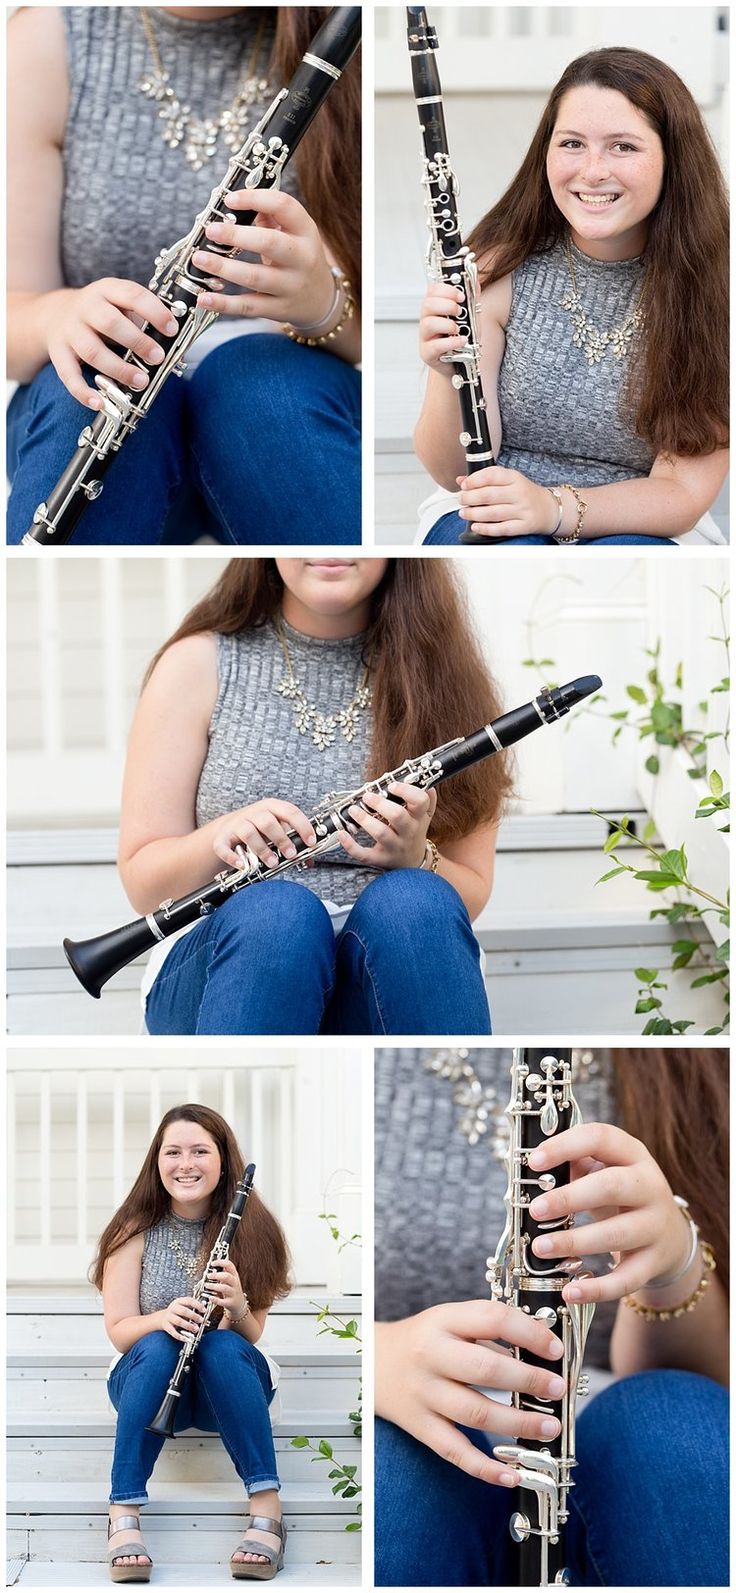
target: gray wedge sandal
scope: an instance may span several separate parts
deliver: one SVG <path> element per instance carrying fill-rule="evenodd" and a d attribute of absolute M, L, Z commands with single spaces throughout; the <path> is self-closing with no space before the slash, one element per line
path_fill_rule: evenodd
<path fill-rule="evenodd" d="M 231 1557 L 230 1566 L 232 1576 L 237 1579 L 249 1579 L 270 1580 L 283 1568 L 287 1530 L 284 1521 L 266 1517 L 250 1515 L 246 1520 L 245 1533 L 252 1529 L 269 1532 L 279 1537 L 281 1542 L 278 1550 L 257 1538 L 247 1542 L 244 1536 L 234 1552 L 261 1554 L 267 1557 L 267 1563 L 256 1561 L 234 1561 Z"/>
<path fill-rule="evenodd" d="M 114 1582 L 149 1582 L 152 1566 L 148 1552 L 143 1543 L 125 1542 L 114 1550 L 108 1550 L 108 1560 L 110 1579 Z M 140 1530 L 140 1522 L 138 1517 L 127 1515 L 108 1522 L 108 1541 L 113 1534 L 124 1530 Z M 133 1564 L 129 1566 L 114 1563 L 126 1556 L 139 1556 L 143 1554 L 149 1558 L 149 1564 L 145 1565 Z"/>

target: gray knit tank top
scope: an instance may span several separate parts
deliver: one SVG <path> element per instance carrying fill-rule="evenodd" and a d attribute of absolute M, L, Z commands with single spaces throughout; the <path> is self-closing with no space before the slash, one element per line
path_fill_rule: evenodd
<path fill-rule="evenodd" d="M 361 784 L 367 764 L 371 724 L 369 710 L 359 713 L 355 737 L 349 744 L 337 730 L 333 744 L 320 751 L 309 736 L 295 729 L 295 704 L 277 693 L 276 687 L 286 676 L 283 650 L 272 624 L 233 636 L 217 636 L 218 695 L 209 730 L 209 743 L 196 798 L 197 826 L 269 795 L 293 802 L 309 816 L 326 792 L 350 790 Z M 336 713 L 349 704 L 364 677 L 363 635 L 334 641 L 307 637 L 284 624 L 294 675 L 308 699 L 322 713 Z M 354 863 L 342 849 L 337 849 L 311 868 L 284 876 L 302 884 L 321 898 L 339 905 L 351 905 L 378 871 Z"/>
<path fill-rule="evenodd" d="M 157 102 L 139 93 L 138 84 L 153 65 L 138 6 L 62 6 L 66 34 L 70 97 L 64 145 L 64 187 L 61 218 L 61 259 L 65 285 L 78 288 L 108 275 L 149 284 L 156 254 L 185 235 L 215 186 L 223 179 L 232 153 L 220 138 L 215 156 L 196 172 L 184 158 L 182 146 L 172 150 L 163 140 Z M 273 8 L 241 6 L 235 16 L 213 21 L 191 22 L 172 17 L 159 7 L 148 8 L 161 59 L 175 93 L 196 118 L 217 117 L 232 101 L 246 76 L 268 77 L 270 91 L 252 107 L 248 128 L 254 126 L 282 84 L 268 74 L 274 34 Z M 292 164 L 284 173 L 283 188 L 298 195 Z M 261 19 L 263 26 L 255 62 L 253 56 Z"/>
<path fill-rule="evenodd" d="M 504 1226 L 505 1165 L 491 1149 L 492 1133 L 472 1147 L 458 1125 L 466 1112 L 453 1099 L 456 1086 L 428 1071 L 423 1064 L 437 1053 L 432 1049 L 377 1049 L 375 1059 L 375 1319 L 392 1321 L 444 1302 L 489 1298 L 485 1258 L 494 1252 Z M 605 1052 L 596 1057 L 597 1072 L 575 1086 L 575 1094 L 585 1121 L 614 1122 L 610 1062 Z M 495 1104 L 504 1111 L 510 1096 L 510 1049 L 472 1049 L 469 1060 L 483 1085 L 495 1088 Z M 587 1356 L 591 1364 L 607 1366 L 607 1346 L 617 1307 L 607 1304 L 597 1307 Z M 597 1257 L 585 1264 L 595 1272 L 605 1270 L 605 1258 Z"/>
<path fill-rule="evenodd" d="M 590 366 L 583 351 L 573 345 L 574 322 L 561 302 L 572 286 L 563 243 L 559 243 L 548 253 L 531 257 L 513 273 L 512 306 L 506 333 L 506 347 L 499 378 L 499 402 L 504 434 L 498 464 L 520 471 L 538 483 L 554 485 L 567 480 L 576 486 L 597 485 L 648 475 L 654 456 L 649 446 L 636 436 L 622 397 L 629 355 L 617 360 L 609 348 L 601 361 Z M 643 260 L 599 261 L 584 255 L 571 244 L 577 289 L 589 321 L 602 333 L 620 327 L 637 306 L 644 273 Z"/>
<path fill-rule="evenodd" d="M 205 1225 L 205 1220 L 185 1219 L 170 1213 L 145 1233 L 140 1286 L 140 1310 L 144 1315 L 164 1309 L 176 1298 L 191 1295 L 196 1284 L 202 1276 L 207 1258 L 201 1251 Z"/>

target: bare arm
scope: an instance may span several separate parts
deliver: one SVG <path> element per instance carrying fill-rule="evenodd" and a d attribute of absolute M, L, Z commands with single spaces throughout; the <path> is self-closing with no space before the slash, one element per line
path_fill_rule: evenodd
<path fill-rule="evenodd" d="M 583 539 L 588 540 L 605 534 L 628 533 L 667 537 L 677 537 L 692 529 L 713 504 L 725 479 L 728 468 L 728 450 L 720 449 L 711 454 L 688 458 L 658 455 L 648 477 L 604 486 L 578 489 L 588 506 L 583 525 Z M 563 518 L 561 530 L 570 532 L 576 523 L 577 506 L 570 492 L 563 492 Z"/>
<path fill-rule="evenodd" d="M 142 1315 L 140 1311 L 140 1287 L 144 1237 L 142 1233 L 130 1239 L 110 1257 L 105 1266 L 103 1289 L 104 1323 L 108 1337 L 118 1351 L 124 1353 L 147 1334 L 162 1328 L 164 1313 L 158 1312 Z"/>
<path fill-rule="evenodd" d="M 57 7 L 21 7 L 8 23 L 8 327 L 7 338 L 9 378 L 25 382 L 31 380 L 48 358 L 48 334 L 60 299 L 75 291 L 64 288 L 60 257 L 60 222 L 63 185 L 62 153 L 69 93 L 62 11 Z"/>
<path fill-rule="evenodd" d="M 181 640 L 163 654 L 141 696 L 130 735 L 124 783 L 118 862 L 122 880 L 133 906 L 142 913 L 150 910 L 166 897 L 179 896 L 211 879 L 218 866 L 212 843 L 223 822 L 219 819 L 197 829 L 195 811 L 196 791 L 207 752 L 209 726 L 217 695 L 216 641 L 212 634 L 200 634 Z"/>
<path fill-rule="evenodd" d="M 490 897 L 493 883 L 498 832 L 498 824 L 484 826 L 457 841 L 444 843 L 440 851 L 440 861 L 437 872 L 455 887 L 467 908 L 471 921 L 477 918 Z"/>

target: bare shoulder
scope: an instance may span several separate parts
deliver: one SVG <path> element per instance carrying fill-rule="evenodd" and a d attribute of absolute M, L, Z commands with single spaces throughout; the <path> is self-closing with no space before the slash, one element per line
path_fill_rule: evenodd
<path fill-rule="evenodd" d="M 167 648 L 157 662 L 146 688 L 146 695 L 169 698 L 174 694 L 184 693 L 193 705 L 200 705 L 210 701 L 213 706 L 217 693 L 217 644 L 214 632 L 200 632 L 181 639 Z"/>
<path fill-rule="evenodd" d="M 144 1232 L 131 1233 L 123 1234 L 123 1241 L 108 1258 L 105 1267 L 106 1277 L 110 1268 L 116 1271 L 118 1267 L 127 1267 L 142 1261 L 144 1248 L 145 1236 Z"/>
<path fill-rule="evenodd" d="M 484 285 L 482 292 L 483 319 L 494 322 L 504 330 L 511 314 L 512 292 L 512 273 L 507 273 Z M 483 278 L 493 271 L 497 251 L 490 251 L 478 261 L 479 272 Z"/>
<path fill-rule="evenodd" d="M 69 90 L 66 44 L 62 11 L 61 7 L 39 7 L 25 6 L 17 9 L 10 18 L 7 38 L 8 60 L 8 94 L 11 116 L 16 105 L 19 114 L 33 126 L 39 139 L 60 147 L 63 143 L 68 112 Z"/>

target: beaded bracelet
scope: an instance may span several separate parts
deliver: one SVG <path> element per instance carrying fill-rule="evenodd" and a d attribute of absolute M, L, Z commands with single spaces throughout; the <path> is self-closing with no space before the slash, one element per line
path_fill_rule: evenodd
<path fill-rule="evenodd" d="M 333 339 L 341 332 L 352 317 L 355 307 L 351 284 L 338 267 L 330 267 L 335 285 L 335 290 L 332 304 L 322 320 L 311 327 L 286 324 L 282 327 L 288 337 L 299 344 L 313 347 L 322 345 Z"/>
<path fill-rule="evenodd" d="M 631 1296 L 625 1297 L 624 1304 L 647 1321 L 665 1321 L 675 1319 L 686 1313 L 692 1312 L 702 1298 L 711 1281 L 711 1274 L 716 1271 L 716 1260 L 712 1247 L 706 1242 L 701 1240 L 700 1245 L 704 1268 L 703 1274 L 697 1287 L 691 1295 L 677 1306 L 668 1308 L 643 1306 Z"/>

